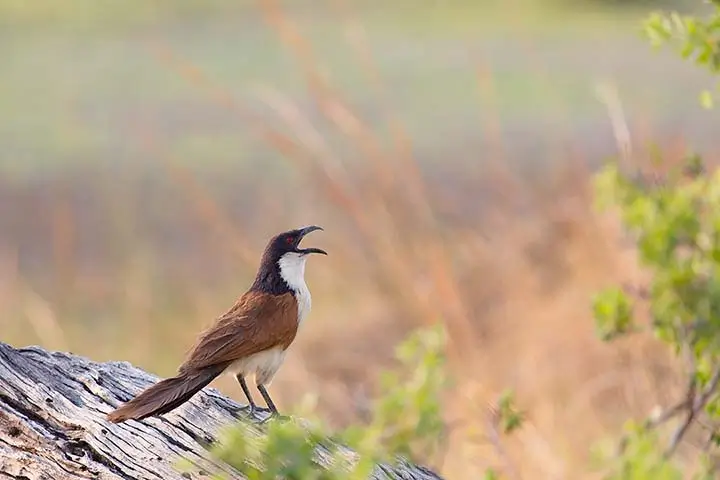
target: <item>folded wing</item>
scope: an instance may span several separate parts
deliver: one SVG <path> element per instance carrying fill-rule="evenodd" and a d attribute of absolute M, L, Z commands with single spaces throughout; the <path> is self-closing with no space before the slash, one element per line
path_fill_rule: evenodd
<path fill-rule="evenodd" d="M 222 364 L 227 364 L 265 350 L 280 346 L 284 349 L 290 345 L 296 336 L 298 325 L 298 309 L 295 297 L 292 293 L 277 295 L 251 291 L 243 295 L 231 309 L 217 320 L 214 325 L 202 333 L 196 344 L 192 347 L 184 362 L 178 369 L 180 373 L 199 370 Z"/>

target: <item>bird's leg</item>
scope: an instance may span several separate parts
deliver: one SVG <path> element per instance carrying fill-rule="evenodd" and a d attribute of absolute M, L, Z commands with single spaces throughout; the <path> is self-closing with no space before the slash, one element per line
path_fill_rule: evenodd
<path fill-rule="evenodd" d="M 236 374 L 236 378 L 240 385 L 248 401 L 250 409 L 250 416 L 254 415 L 257 407 L 252 397 L 249 389 L 246 383 L 244 376 L 240 374 Z"/>
<path fill-rule="evenodd" d="M 278 415 L 278 411 L 271 398 L 265 387 L 262 385 L 257 385 L 257 387 L 270 410 L 273 415 Z"/>
<path fill-rule="evenodd" d="M 262 423 L 272 418 L 278 418 L 278 417 L 282 418 L 272 400 L 264 385 L 259 384 L 257 387 L 264 399 L 272 414 L 266 418 Z"/>

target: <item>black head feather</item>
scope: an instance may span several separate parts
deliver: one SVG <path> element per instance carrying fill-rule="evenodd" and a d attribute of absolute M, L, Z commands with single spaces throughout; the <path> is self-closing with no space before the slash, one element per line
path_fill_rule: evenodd
<path fill-rule="evenodd" d="M 280 268 L 278 262 L 286 253 L 294 253 L 304 255 L 315 253 L 319 254 L 328 255 L 325 251 L 321 249 L 312 247 L 306 248 L 300 248 L 299 245 L 302 239 L 308 234 L 314 231 L 323 229 L 318 226 L 310 226 L 302 228 L 296 229 L 281 233 L 273 237 L 268 243 L 264 251 L 256 277 L 251 289 L 271 294 L 278 295 L 290 292 L 290 288 L 281 276 Z"/>

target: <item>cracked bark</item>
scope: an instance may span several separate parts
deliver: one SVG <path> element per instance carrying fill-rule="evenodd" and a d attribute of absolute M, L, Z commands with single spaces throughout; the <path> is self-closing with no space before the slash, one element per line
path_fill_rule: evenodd
<path fill-rule="evenodd" d="M 105 414 L 159 379 L 125 362 L 100 363 L 67 353 L 47 351 L 38 347 L 17 349 L 0 342 L 0 479 L 33 480 L 95 479 L 100 480 L 190 480 L 211 478 L 209 472 L 224 471 L 229 479 L 242 479 L 241 475 L 227 465 L 211 460 L 205 447 L 214 442 L 219 431 L 236 420 L 232 413 L 242 406 L 211 388 L 205 388 L 184 405 L 163 416 L 116 425 L 105 420 Z M 379 465 L 372 478 L 379 479 L 435 480 L 441 478 L 425 468 L 405 463 L 397 467 Z M 187 459 L 196 465 L 199 471 L 183 473 L 177 469 L 177 461 Z"/>

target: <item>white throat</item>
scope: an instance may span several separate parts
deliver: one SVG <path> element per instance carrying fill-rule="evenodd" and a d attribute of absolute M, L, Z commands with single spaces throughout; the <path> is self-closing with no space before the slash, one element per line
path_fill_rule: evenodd
<path fill-rule="evenodd" d="M 308 256 L 293 252 L 288 252 L 279 259 L 278 263 L 280 270 L 280 275 L 294 293 L 298 304 L 298 324 L 302 322 L 309 312 L 311 308 L 311 296 L 304 278 L 305 267 Z"/>

